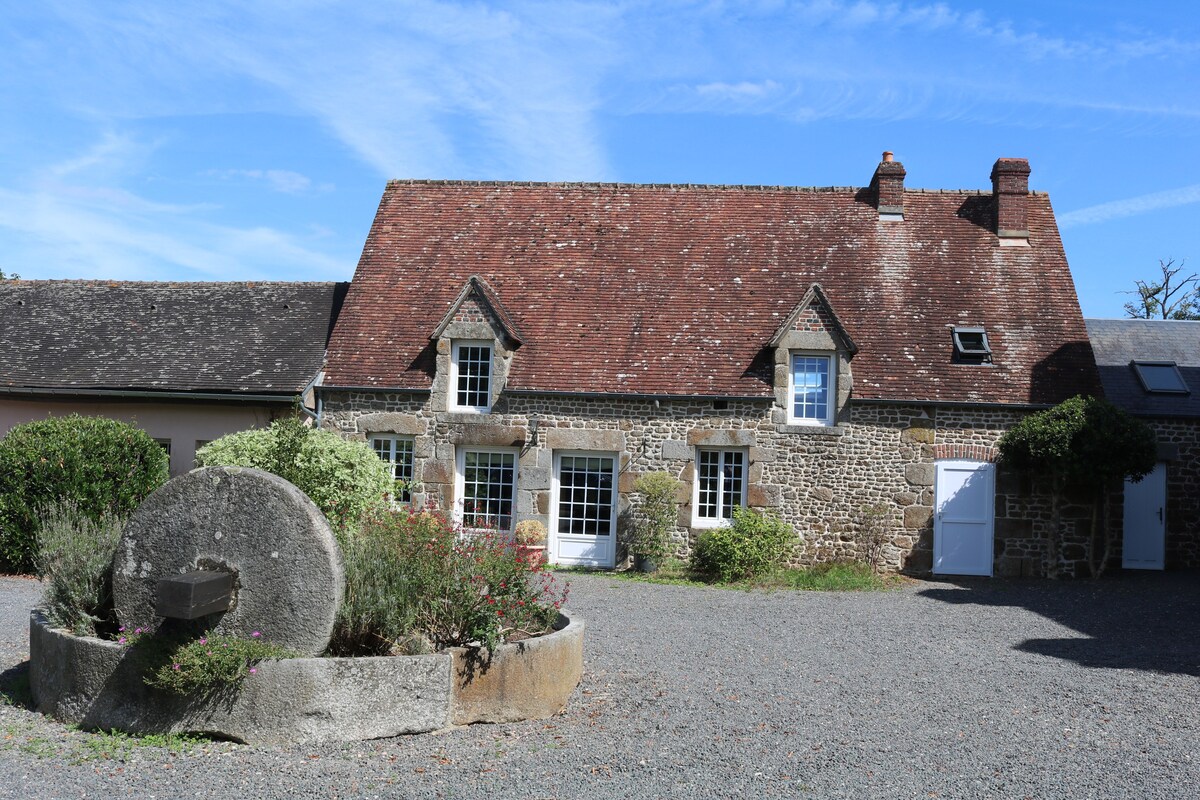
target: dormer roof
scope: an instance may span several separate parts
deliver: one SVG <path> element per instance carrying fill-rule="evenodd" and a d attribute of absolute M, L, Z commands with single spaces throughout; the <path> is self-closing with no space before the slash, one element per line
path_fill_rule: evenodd
<path fill-rule="evenodd" d="M 498 297 L 483 278 L 477 275 L 471 275 L 468 279 L 437 326 L 429 336 L 430 341 L 435 341 L 443 336 L 447 329 L 469 300 L 474 300 L 482 308 L 498 334 L 504 336 L 511 349 L 519 346 L 523 340 L 512 318 Z"/>

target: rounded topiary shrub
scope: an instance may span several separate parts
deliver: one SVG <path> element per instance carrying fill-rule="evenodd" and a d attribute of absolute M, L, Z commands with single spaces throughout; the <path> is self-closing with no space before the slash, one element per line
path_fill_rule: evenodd
<path fill-rule="evenodd" d="M 721 582 L 749 579 L 769 572 L 783 565 L 795 541 L 794 530 L 773 514 L 740 507 L 733 509 L 733 519 L 730 525 L 706 531 L 700 535 L 691 556 L 692 568 Z"/>
<path fill-rule="evenodd" d="M 384 504 L 394 491 L 394 479 L 390 468 L 366 443 L 350 441 L 333 432 L 310 428 L 295 417 L 275 421 L 269 429 L 257 429 L 227 435 L 208 444 L 196 453 L 197 461 L 201 466 L 240 466 L 258 468 L 283 477 L 305 492 L 322 511 L 338 531 L 356 526 L 366 512 Z"/>
<path fill-rule="evenodd" d="M 75 416 L 53 417 L 16 426 L 0 441 L 0 563 L 6 569 L 24 572 L 31 570 L 37 549 L 38 513 L 54 503 L 68 502 L 89 519 L 99 520 L 106 512 L 120 518 L 128 516 L 146 496 L 168 480 L 169 458 L 160 446 L 146 433 L 130 425 L 109 418 Z"/>

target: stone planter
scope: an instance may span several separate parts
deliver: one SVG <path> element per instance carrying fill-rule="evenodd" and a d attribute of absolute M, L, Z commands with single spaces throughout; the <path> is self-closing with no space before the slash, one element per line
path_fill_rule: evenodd
<path fill-rule="evenodd" d="M 480 659 L 464 648 L 434 655 L 358 658 L 298 658 L 264 662 L 240 686 L 206 698 L 181 697 L 145 686 L 124 646 L 51 628 L 43 614 L 35 609 L 30 620 L 30 686 L 38 710 L 69 724 L 139 733 L 207 733 L 250 744 L 281 744 L 332 741 L 351 741 L 431 731 L 476 722 L 500 722 L 549 717 L 562 709 L 581 678 L 584 623 L 561 615 L 556 630 L 544 636 L 503 645 Z"/>

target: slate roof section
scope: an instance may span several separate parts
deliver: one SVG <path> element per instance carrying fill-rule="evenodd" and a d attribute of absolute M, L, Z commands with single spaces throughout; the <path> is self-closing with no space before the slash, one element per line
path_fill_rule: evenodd
<path fill-rule="evenodd" d="M 1086 322 L 1106 396 L 1111 402 L 1136 415 L 1164 417 L 1200 417 L 1200 321 L 1117 319 L 1088 319 Z M 1131 366 L 1132 361 L 1174 361 L 1190 391 L 1187 395 L 1146 392 Z"/>
<path fill-rule="evenodd" d="M 507 390 L 770 398 L 773 361 L 765 345 L 814 282 L 821 285 L 859 351 L 852 363 L 857 398 L 977 403 L 1052 403 L 1099 386 L 1079 306 L 1049 200 L 1044 194 L 1029 194 L 1030 247 L 998 248 L 991 192 L 906 190 L 904 222 L 882 222 L 866 189 L 615 184 L 394 181 L 387 185 L 330 346 L 326 386 L 429 389 L 435 361 L 429 336 L 472 274 L 486 278 L 524 338 L 510 368 Z M 954 365 L 951 330 L 954 325 L 986 326 L 995 354 L 995 365 Z"/>
<path fill-rule="evenodd" d="M 302 391 L 321 369 L 326 344 L 348 284 L 327 282 L 137 282 L 0 280 L 0 393 L 17 388 L 194 392 L 242 394 L 294 395 Z"/>

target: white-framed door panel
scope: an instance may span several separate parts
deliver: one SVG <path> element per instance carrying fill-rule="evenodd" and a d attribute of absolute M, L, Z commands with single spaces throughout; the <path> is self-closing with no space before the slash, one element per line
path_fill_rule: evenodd
<path fill-rule="evenodd" d="M 553 563 L 610 568 L 615 565 L 618 496 L 617 453 L 601 451 L 556 451 L 553 456 L 553 470 L 551 486 L 551 503 L 548 558 Z"/>
<path fill-rule="evenodd" d="M 991 576 L 993 572 L 994 550 L 994 510 L 995 502 L 994 479 L 995 465 L 990 463 L 962 460 L 936 461 L 935 471 L 934 555 L 933 572 L 938 574 Z"/>

